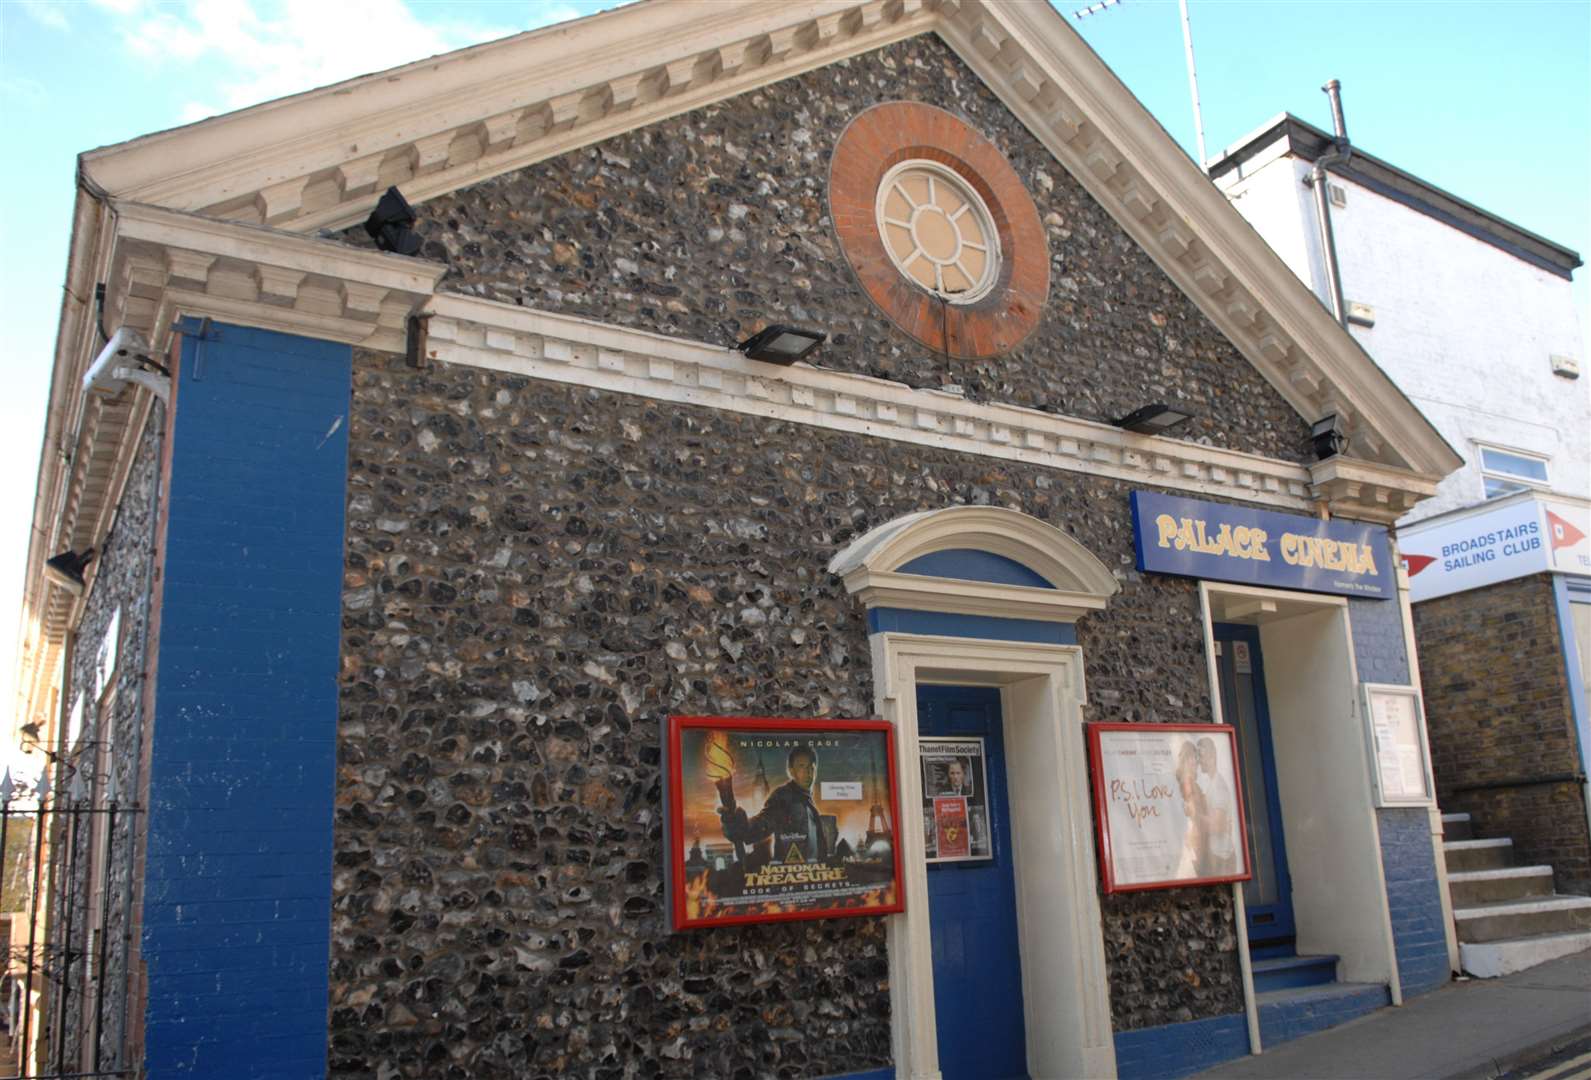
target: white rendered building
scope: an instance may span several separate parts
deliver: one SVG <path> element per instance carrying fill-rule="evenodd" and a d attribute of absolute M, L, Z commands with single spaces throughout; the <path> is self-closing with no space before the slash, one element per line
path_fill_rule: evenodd
<path fill-rule="evenodd" d="M 1582 264 L 1577 253 L 1539 237 L 1356 148 L 1328 174 L 1331 223 L 1350 332 L 1465 459 L 1466 465 L 1443 480 L 1435 498 L 1423 501 L 1400 519 L 1403 525 L 1527 487 L 1581 498 L 1591 492 L 1591 393 L 1578 371 L 1585 361 L 1570 288 L 1570 273 Z M 1335 149 L 1333 136 L 1285 112 L 1227 150 L 1209 167 L 1211 178 L 1291 269 L 1330 308 L 1331 294 L 1313 190 L 1306 182 L 1317 159 Z"/>

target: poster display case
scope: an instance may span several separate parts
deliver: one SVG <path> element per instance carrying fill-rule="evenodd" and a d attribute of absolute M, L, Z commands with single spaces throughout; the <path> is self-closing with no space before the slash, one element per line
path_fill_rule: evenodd
<path fill-rule="evenodd" d="M 903 911 L 893 730 L 887 721 L 778 718 L 670 716 L 664 735 L 666 892 L 672 927 L 679 930 L 757 922 L 884 914 Z"/>
<path fill-rule="evenodd" d="M 1234 727 L 1212 724 L 1094 723 L 1087 725 L 1103 883 L 1107 893 L 1242 881 L 1251 875 Z"/>

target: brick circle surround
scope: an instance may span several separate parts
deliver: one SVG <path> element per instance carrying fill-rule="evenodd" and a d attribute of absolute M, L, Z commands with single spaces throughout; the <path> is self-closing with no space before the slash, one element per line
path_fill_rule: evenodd
<path fill-rule="evenodd" d="M 831 159 L 829 189 L 832 218 L 840 247 L 864 291 L 895 326 L 929 348 L 964 360 L 999 356 L 1018 346 L 1038 326 L 1049 290 L 1049 254 L 1047 240 L 1036 207 L 1014 170 L 991 142 L 953 114 L 931 106 L 907 101 L 878 104 L 856 116 L 842 133 Z M 970 304 L 947 303 L 903 274 L 893 264 L 877 228 L 876 203 L 880 182 L 894 165 L 914 159 L 931 160 L 955 172 L 987 205 L 1000 241 L 1002 263 L 995 284 L 984 297 Z"/>

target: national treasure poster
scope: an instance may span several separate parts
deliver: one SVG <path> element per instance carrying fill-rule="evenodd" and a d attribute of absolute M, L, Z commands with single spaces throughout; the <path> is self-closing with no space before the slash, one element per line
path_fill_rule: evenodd
<path fill-rule="evenodd" d="M 902 910 L 892 732 L 886 722 L 722 717 L 671 717 L 665 743 L 669 908 L 675 929 L 788 919 L 880 914 Z"/>

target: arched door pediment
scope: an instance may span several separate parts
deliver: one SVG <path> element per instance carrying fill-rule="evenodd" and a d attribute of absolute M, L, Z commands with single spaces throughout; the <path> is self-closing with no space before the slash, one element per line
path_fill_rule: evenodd
<path fill-rule="evenodd" d="M 1089 612 L 1103 609 L 1120 586 L 1107 567 L 1080 543 L 1050 525 L 1020 511 L 996 507 L 961 506 L 906 515 L 872 529 L 835 556 L 827 566 L 869 607 L 892 607 L 963 614 L 1070 622 Z"/>

